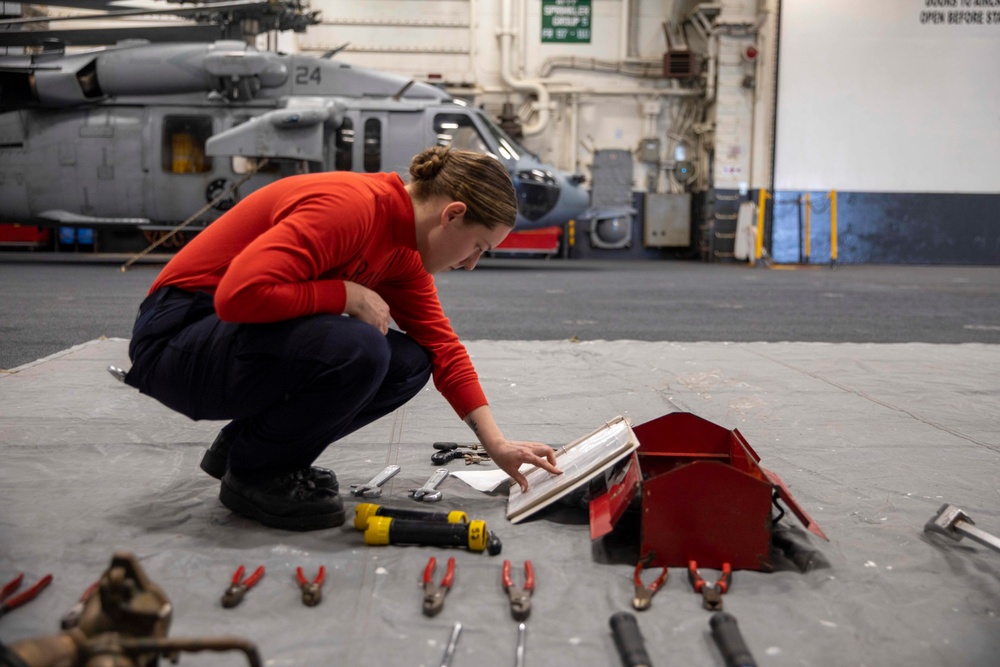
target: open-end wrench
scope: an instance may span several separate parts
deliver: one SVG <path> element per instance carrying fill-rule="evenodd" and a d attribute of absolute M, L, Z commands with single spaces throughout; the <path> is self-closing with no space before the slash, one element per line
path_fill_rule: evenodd
<path fill-rule="evenodd" d="M 382 492 L 381 488 L 387 481 L 400 472 L 401 468 L 397 465 L 392 464 L 387 466 L 373 478 L 368 482 L 364 484 L 351 486 L 351 491 L 354 496 L 362 497 L 370 499 L 379 498 Z"/>
<path fill-rule="evenodd" d="M 427 502 L 435 502 L 440 500 L 442 496 L 442 492 L 435 489 L 449 476 L 449 470 L 446 468 L 438 468 L 424 484 L 421 488 L 409 490 L 409 496 L 415 500 Z"/>

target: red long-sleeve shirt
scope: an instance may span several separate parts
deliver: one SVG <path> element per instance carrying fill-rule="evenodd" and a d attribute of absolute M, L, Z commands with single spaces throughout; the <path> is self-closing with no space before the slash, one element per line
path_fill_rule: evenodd
<path fill-rule="evenodd" d="M 213 293 L 216 311 L 222 320 L 245 323 L 274 322 L 317 313 L 343 314 L 346 301 L 345 281 L 352 281 L 373 290 L 385 300 L 397 325 L 430 353 L 435 385 L 461 417 L 487 402 L 467 352 L 443 312 L 432 276 L 424 269 L 416 247 L 414 212 L 402 180 L 395 174 L 361 174 L 335 172 L 287 177 L 254 192 L 204 230 L 170 260 L 150 289 L 150 293 L 164 286 Z"/>

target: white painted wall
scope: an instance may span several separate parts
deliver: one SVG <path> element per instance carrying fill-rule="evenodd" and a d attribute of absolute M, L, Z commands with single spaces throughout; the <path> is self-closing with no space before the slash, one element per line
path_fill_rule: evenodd
<path fill-rule="evenodd" d="M 781 11 L 775 182 L 776 190 L 828 190 L 833 188 L 846 191 L 1000 193 L 1000 5 L 990 0 L 782 0 Z M 948 23 L 950 13 L 957 12 L 982 20 L 982 24 Z M 932 12 L 940 12 L 944 23 L 934 22 Z"/>
<path fill-rule="evenodd" d="M 652 69 L 662 71 L 662 59 L 666 44 L 661 23 L 673 13 L 674 0 L 592 0 L 592 35 L 590 43 L 542 43 L 542 0 L 437 0 L 421 2 L 410 0 L 312 0 L 312 8 L 322 11 L 323 23 L 296 37 L 299 51 L 315 53 L 351 42 L 336 58 L 342 61 L 424 79 L 430 74 L 440 75 L 454 94 L 463 94 L 453 86 L 459 84 L 495 117 L 506 100 L 521 108 L 527 97 L 505 86 L 501 75 L 500 38 L 505 3 L 511 8 L 511 71 L 516 79 L 541 82 L 551 94 L 550 119 L 544 131 L 523 140 L 527 147 L 562 169 L 588 171 L 592 149 L 636 149 L 641 139 L 651 133 L 662 138 L 664 162 L 669 159 L 666 135 L 679 99 L 663 94 L 673 83 L 663 79 L 642 79 L 611 72 L 562 67 L 546 70 L 548 59 L 574 57 L 582 61 L 621 62 L 628 54 L 625 13 L 633 5 L 639 16 L 631 62 L 646 62 Z M 636 161 L 634 186 L 645 190 L 648 167 Z M 649 101 L 659 102 L 658 112 L 651 115 Z M 755 4 L 757 0 L 737 0 L 737 4 Z M 524 108 L 523 117 L 529 124 L 533 119 Z"/>

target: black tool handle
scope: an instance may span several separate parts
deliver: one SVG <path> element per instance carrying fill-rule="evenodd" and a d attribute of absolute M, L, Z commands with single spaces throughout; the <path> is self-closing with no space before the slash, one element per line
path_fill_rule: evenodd
<path fill-rule="evenodd" d="M 456 547 L 469 547 L 469 524 L 459 524 L 393 519 L 389 529 L 389 539 L 392 544 L 415 544 L 429 546 Z"/>
<path fill-rule="evenodd" d="M 636 618 L 633 614 L 626 612 L 617 612 L 610 617 L 610 624 L 614 637 L 615 643 L 625 667 L 650 667 L 651 663 L 645 648 L 644 641 L 639 629 Z"/>
<path fill-rule="evenodd" d="M 756 664 L 742 637 L 735 617 L 725 612 L 717 612 L 711 617 L 710 621 L 713 637 L 721 652 L 727 667 L 756 667 Z"/>
<path fill-rule="evenodd" d="M 443 465 L 453 460 L 463 458 L 465 454 L 460 450 L 448 450 L 444 451 L 436 451 L 431 456 L 432 463 L 436 465 Z"/>
<path fill-rule="evenodd" d="M 451 512 L 441 512 L 418 510 L 395 508 L 380 507 L 376 514 L 382 516 L 398 519 L 442 522 L 447 523 L 451 515 Z"/>

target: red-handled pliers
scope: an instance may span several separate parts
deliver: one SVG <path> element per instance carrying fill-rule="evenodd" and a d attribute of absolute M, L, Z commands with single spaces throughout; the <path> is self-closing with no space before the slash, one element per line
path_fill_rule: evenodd
<path fill-rule="evenodd" d="M 325 566 L 321 565 L 315 579 L 310 583 L 304 575 L 302 568 L 298 567 L 296 571 L 297 579 L 302 592 L 302 603 L 310 607 L 318 605 L 322 599 L 322 586 L 325 580 Z"/>
<path fill-rule="evenodd" d="M 244 580 L 245 567 L 242 564 L 233 575 L 232 582 L 228 589 L 224 593 L 221 600 L 223 608 L 231 608 L 237 606 L 243 599 L 247 591 L 251 589 L 265 574 L 265 570 L 264 566 L 259 566 L 252 575 Z"/>
<path fill-rule="evenodd" d="M 688 576 L 695 592 L 702 595 L 704 609 L 711 611 L 722 611 L 723 607 L 722 595 L 727 592 L 731 581 L 731 566 L 729 562 L 723 563 L 721 576 L 714 584 L 710 585 L 701 577 L 696 561 L 690 560 L 688 566 Z"/>
<path fill-rule="evenodd" d="M 531 560 L 526 560 L 524 565 L 525 575 L 525 583 L 523 588 L 519 589 L 515 588 L 510 575 L 511 565 L 509 559 L 503 562 L 502 579 L 504 590 L 509 594 L 511 612 L 514 619 L 520 621 L 526 620 L 530 614 L 531 608 L 531 596 L 534 589 L 534 574 Z"/>
<path fill-rule="evenodd" d="M 4 585 L 0 592 L 0 618 L 14 609 L 32 600 L 45 588 L 52 582 L 53 578 L 52 574 L 47 574 L 32 586 L 19 594 L 13 595 L 20 587 L 24 577 L 23 572 Z"/>
<path fill-rule="evenodd" d="M 424 596 L 422 609 L 425 615 L 432 617 L 442 610 L 445 598 L 453 583 L 455 572 L 455 559 L 452 557 L 448 559 L 445 575 L 441 581 L 440 585 L 436 585 L 433 581 L 433 577 L 436 566 L 436 558 L 431 556 L 423 573 Z"/>
<path fill-rule="evenodd" d="M 651 605 L 652 597 L 666 581 L 668 576 L 668 568 L 664 566 L 661 573 L 648 587 L 643 584 L 641 577 L 642 572 L 652 561 L 655 557 L 655 553 L 651 552 L 638 561 L 633 575 L 635 594 L 632 601 L 633 607 L 637 610 L 643 610 L 648 609 Z"/>

